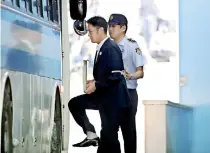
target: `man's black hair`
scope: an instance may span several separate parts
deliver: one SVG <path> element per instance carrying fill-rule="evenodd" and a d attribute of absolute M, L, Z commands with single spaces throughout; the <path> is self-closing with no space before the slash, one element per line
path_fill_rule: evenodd
<path fill-rule="evenodd" d="M 108 23 L 107 22 L 103 17 L 97 16 L 95 16 L 93 17 L 89 19 L 88 19 L 87 23 L 92 25 L 97 28 L 101 28 L 101 26 L 104 30 L 104 33 L 107 34 Z"/>

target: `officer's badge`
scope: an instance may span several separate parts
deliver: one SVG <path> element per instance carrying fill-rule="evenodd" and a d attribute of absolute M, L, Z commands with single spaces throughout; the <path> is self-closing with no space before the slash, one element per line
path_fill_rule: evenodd
<path fill-rule="evenodd" d="M 112 14 L 109 19 L 111 21 L 113 18 Z"/>
<path fill-rule="evenodd" d="M 142 52 L 140 48 L 136 48 L 136 53 L 140 55 Z"/>
<path fill-rule="evenodd" d="M 127 38 L 129 39 L 127 40 L 133 43 L 137 42 L 131 38 Z"/>

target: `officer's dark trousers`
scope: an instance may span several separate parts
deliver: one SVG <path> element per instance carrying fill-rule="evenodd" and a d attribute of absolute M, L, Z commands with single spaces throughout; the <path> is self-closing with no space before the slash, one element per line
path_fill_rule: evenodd
<path fill-rule="evenodd" d="M 138 97 L 136 89 L 128 89 L 131 100 L 132 106 L 128 109 L 124 109 L 124 112 L 122 114 L 121 121 L 120 125 L 124 141 L 124 147 L 125 153 L 136 153 L 136 148 L 137 150 L 136 143 L 137 143 L 136 138 L 136 119 L 135 121 L 137 109 L 138 103 Z"/>
<path fill-rule="evenodd" d="M 120 123 L 120 116 L 121 112 L 120 107 L 113 103 L 114 104 L 108 103 L 100 103 L 101 99 L 98 98 L 96 94 L 92 93 L 94 94 L 86 95 L 88 94 L 78 96 L 71 99 L 68 105 L 71 112 L 75 120 L 83 129 L 83 130 L 85 134 L 88 130 L 89 131 L 95 132 L 94 126 L 90 123 L 85 111 L 85 109 L 94 109 L 99 110 L 100 115 L 102 124 L 102 127 L 100 139 L 100 145 L 99 145 L 97 153 L 120 153 L 120 144 L 118 140 L 118 131 Z"/>

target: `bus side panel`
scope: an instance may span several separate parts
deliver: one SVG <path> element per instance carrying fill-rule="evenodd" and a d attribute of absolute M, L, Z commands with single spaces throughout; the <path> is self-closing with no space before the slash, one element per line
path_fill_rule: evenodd
<path fill-rule="evenodd" d="M 3 8 L 1 8 L 1 24 L 2 28 L 1 35 L 2 38 L 1 43 L 1 59 L 0 66 L 3 73 L 8 72 L 11 79 L 13 106 L 13 138 L 19 141 L 18 147 L 14 147 L 15 153 L 42 153 L 46 152 L 49 153 L 50 146 L 53 116 L 52 112 L 54 111 L 54 92 L 56 84 L 60 84 L 61 76 L 61 62 L 60 39 L 60 33 L 49 27 L 41 24 L 19 14 Z"/>
<path fill-rule="evenodd" d="M 55 80 L 51 79 L 32 75 L 24 73 L 19 72 L 15 72 L 2 69 L 2 74 L 8 72 L 10 77 L 12 90 L 13 106 L 13 139 L 18 140 L 19 144 L 15 149 L 15 153 L 35 153 L 40 152 L 38 153 L 50 152 L 50 146 L 54 115 L 55 103 L 55 95 L 56 87 L 62 82 Z"/>

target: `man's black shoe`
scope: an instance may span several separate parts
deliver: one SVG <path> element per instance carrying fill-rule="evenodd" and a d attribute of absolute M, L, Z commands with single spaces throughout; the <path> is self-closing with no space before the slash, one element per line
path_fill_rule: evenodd
<path fill-rule="evenodd" d="M 94 146 L 98 146 L 99 145 L 99 141 L 100 141 L 99 137 L 92 139 L 88 139 L 86 138 L 81 142 L 73 145 L 73 147 L 85 147 Z"/>

